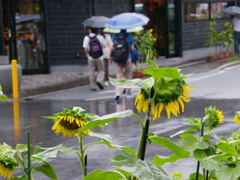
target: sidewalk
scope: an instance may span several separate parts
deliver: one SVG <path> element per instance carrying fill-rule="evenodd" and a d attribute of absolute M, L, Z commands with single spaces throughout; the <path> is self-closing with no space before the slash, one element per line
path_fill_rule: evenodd
<path fill-rule="evenodd" d="M 51 74 L 30 75 L 26 75 L 22 76 L 20 88 L 20 97 L 22 98 L 35 95 L 66 89 L 75 87 L 89 84 L 89 80 L 87 72 L 88 68 L 87 65 L 81 65 L 77 66 L 55 66 L 51 67 Z M 184 57 L 171 58 L 167 58 L 161 57 L 154 62 L 160 67 L 177 67 L 181 65 L 207 62 L 206 58 L 208 54 L 206 54 L 206 50 L 197 50 L 195 51 L 190 51 L 184 55 Z M 109 65 L 109 72 L 111 77 L 115 76 L 114 64 Z M 138 65 L 139 70 L 141 68 L 143 69 L 148 68 L 147 63 L 142 63 Z"/>

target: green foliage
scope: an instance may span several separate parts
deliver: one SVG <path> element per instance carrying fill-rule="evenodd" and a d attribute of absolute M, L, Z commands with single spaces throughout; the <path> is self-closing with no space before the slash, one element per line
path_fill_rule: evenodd
<path fill-rule="evenodd" d="M 0 83 L 0 101 L 4 101 L 7 100 L 7 96 L 3 94 L 2 87 Z"/>
<path fill-rule="evenodd" d="M 146 62 L 148 60 L 153 60 L 157 56 L 157 52 L 154 46 L 155 46 L 155 43 L 156 39 L 153 34 L 153 30 L 151 29 L 148 30 L 144 32 L 138 32 L 134 35 L 135 45 L 136 45 L 138 50 L 140 51 L 141 59 L 140 61 L 142 62 Z"/>
<path fill-rule="evenodd" d="M 240 60 L 240 56 L 238 55 L 236 55 L 227 59 L 227 63 L 235 62 Z"/>

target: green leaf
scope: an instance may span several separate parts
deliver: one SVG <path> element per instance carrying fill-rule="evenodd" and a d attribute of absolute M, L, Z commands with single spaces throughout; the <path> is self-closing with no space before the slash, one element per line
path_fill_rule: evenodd
<path fill-rule="evenodd" d="M 0 95 L 0 100 L 2 101 L 6 101 L 7 100 L 7 96 L 5 95 Z"/>
<path fill-rule="evenodd" d="M 17 144 L 16 146 L 16 150 L 20 153 L 27 152 L 28 150 L 28 149 L 27 145 L 23 144 Z"/>
<path fill-rule="evenodd" d="M 192 173 L 191 175 L 190 173 L 189 180 L 196 180 L 196 173 Z M 198 174 L 198 180 L 204 180 L 204 178 L 202 174 Z"/>
<path fill-rule="evenodd" d="M 182 138 L 188 139 L 194 142 L 198 141 L 198 139 L 191 134 L 189 133 L 185 133 L 179 136 Z"/>
<path fill-rule="evenodd" d="M 200 149 L 196 149 L 193 154 L 193 157 L 197 160 L 201 160 L 205 158 L 206 156 L 207 158 L 207 155 L 205 151 Z"/>
<path fill-rule="evenodd" d="M 157 69 L 158 68 L 157 64 L 152 61 L 148 60 L 147 61 L 148 66 L 152 67 L 150 68 Z"/>
<path fill-rule="evenodd" d="M 164 68 L 152 69 L 148 69 L 144 70 L 144 72 L 142 73 L 147 74 L 153 76 L 155 78 L 159 79 L 164 78 L 179 79 L 183 79 L 186 77 L 182 77 L 179 72 L 179 69 L 177 68 L 171 68 L 167 67 L 169 68 Z"/>
<path fill-rule="evenodd" d="M 89 174 L 81 180 L 122 180 L 124 178 L 126 180 L 126 179 L 120 172 L 114 171 L 103 171 L 99 169 L 96 170 Z"/>
<path fill-rule="evenodd" d="M 86 124 L 87 125 L 79 129 L 80 130 L 85 130 L 92 129 L 98 126 L 103 125 L 116 120 L 120 118 L 123 118 L 133 115 L 133 111 L 129 110 L 126 111 L 113 113 L 114 114 L 109 114 L 105 116 L 99 117 L 98 118 L 93 120 Z"/>
<path fill-rule="evenodd" d="M 165 180 L 170 180 L 167 175 L 161 167 L 156 165 L 156 164 L 149 162 L 143 161 L 139 159 L 135 156 L 128 154 L 122 154 L 115 157 L 111 160 L 111 164 L 115 167 L 132 174 L 140 180 L 160 180 L 158 179 Z"/>
<path fill-rule="evenodd" d="M 48 148 L 44 148 L 39 146 L 35 146 L 34 153 L 31 157 L 35 159 L 36 161 L 31 162 L 34 164 L 36 163 L 40 163 L 38 161 L 45 161 L 49 158 L 54 158 L 56 157 L 58 153 L 72 154 L 78 152 L 79 152 L 78 148 L 74 147 L 67 147 L 60 144 L 60 145 L 53 147 Z"/>
<path fill-rule="evenodd" d="M 173 163 L 180 159 L 182 159 L 186 157 L 181 157 L 175 154 L 172 155 L 168 157 L 163 157 L 158 155 L 154 157 L 155 158 L 151 161 L 154 163 L 158 165 L 158 166 L 162 166 L 167 163 Z"/>
<path fill-rule="evenodd" d="M 220 168 L 216 170 L 216 175 L 219 180 L 239 180 L 240 176 L 240 167 L 239 165 L 234 168 L 226 166 L 220 167 Z"/>
<path fill-rule="evenodd" d="M 237 153 L 235 149 L 232 145 L 231 145 L 227 143 L 221 142 L 217 145 L 217 149 L 218 148 L 222 151 L 232 155 L 233 156 L 237 156 Z"/>
<path fill-rule="evenodd" d="M 111 84 L 117 87 L 128 88 L 133 88 L 131 89 L 138 88 L 146 88 L 144 81 L 140 79 L 136 79 L 128 80 L 130 79 L 119 80 L 109 77 L 109 80 Z"/>
<path fill-rule="evenodd" d="M 191 152 L 195 150 L 196 148 L 197 150 L 197 144 L 193 141 L 192 141 L 189 139 L 183 138 L 185 139 L 182 139 L 179 141 L 182 146 L 187 150 Z"/>
<path fill-rule="evenodd" d="M 218 169 L 222 166 L 221 163 L 212 159 L 210 158 L 212 157 L 207 157 L 209 158 L 204 158 L 201 162 L 202 167 L 210 171 L 213 171 Z"/>
<path fill-rule="evenodd" d="M 113 149 L 123 150 L 124 151 L 133 155 L 136 155 L 136 152 L 132 149 L 131 148 L 118 145 L 112 144 L 112 140 L 110 136 L 110 135 L 95 133 L 90 133 L 90 136 L 95 137 L 102 139 L 102 142 L 100 139 L 100 141 L 93 144 L 104 144 Z"/>
<path fill-rule="evenodd" d="M 158 146 L 162 146 L 170 150 L 175 154 L 180 157 L 186 158 L 189 157 L 190 153 L 186 151 L 171 141 L 166 138 L 162 137 L 154 136 L 149 137 L 149 139 L 154 143 L 160 145 Z"/>
<path fill-rule="evenodd" d="M 198 132 L 196 128 L 190 128 L 186 130 L 182 130 L 170 136 L 171 138 L 178 135 L 189 132 Z"/>
<path fill-rule="evenodd" d="M 55 171 L 54 167 L 49 164 L 50 163 L 45 162 L 45 164 L 41 166 L 37 166 L 33 168 L 35 170 L 42 173 L 48 177 L 52 179 L 56 180 L 58 179 Z"/>
<path fill-rule="evenodd" d="M 206 142 L 199 142 L 197 148 L 202 149 L 207 149 L 209 146 L 210 145 Z"/>

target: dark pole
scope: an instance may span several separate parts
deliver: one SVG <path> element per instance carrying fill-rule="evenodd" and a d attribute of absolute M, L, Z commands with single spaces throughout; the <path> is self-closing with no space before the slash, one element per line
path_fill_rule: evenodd
<path fill-rule="evenodd" d="M 10 61 L 14 59 L 17 59 L 17 52 L 16 37 L 16 33 L 15 16 L 15 0 L 8 0 L 8 28 L 9 44 L 9 55 Z"/>
<path fill-rule="evenodd" d="M 95 0 L 92 0 L 91 2 L 92 12 L 92 16 L 95 16 Z"/>

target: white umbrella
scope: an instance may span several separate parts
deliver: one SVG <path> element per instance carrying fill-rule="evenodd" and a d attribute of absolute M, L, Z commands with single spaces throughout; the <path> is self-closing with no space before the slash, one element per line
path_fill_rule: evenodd
<path fill-rule="evenodd" d="M 222 13 L 231 14 L 240 14 L 240 7 L 236 6 L 230 6 L 226 8 L 222 11 Z"/>

